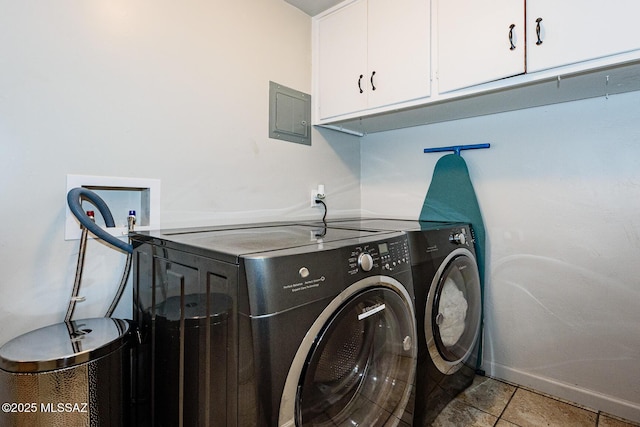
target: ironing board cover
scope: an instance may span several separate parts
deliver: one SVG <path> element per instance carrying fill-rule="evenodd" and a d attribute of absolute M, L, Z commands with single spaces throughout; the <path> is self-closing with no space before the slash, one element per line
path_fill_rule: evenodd
<path fill-rule="evenodd" d="M 472 224 L 475 236 L 475 248 L 478 265 L 481 286 L 484 290 L 485 252 L 485 231 L 481 213 L 473 186 L 471 181 L 466 163 L 461 156 L 454 154 L 448 154 L 439 159 L 435 166 L 431 183 L 424 201 L 419 220 L 426 221 L 462 222 Z"/>

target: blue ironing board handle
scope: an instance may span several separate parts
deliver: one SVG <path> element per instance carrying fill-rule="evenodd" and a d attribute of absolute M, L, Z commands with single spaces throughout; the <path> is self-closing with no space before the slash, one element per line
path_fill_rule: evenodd
<path fill-rule="evenodd" d="M 444 152 L 451 151 L 455 153 L 456 155 L 460 155 L 460 150 L 483 149 L 490 148 L 490 143 L 484 143 L 480 144 L 460 145 L 443 147 L 429 148 L 425 148 L 424 153 Z"/>

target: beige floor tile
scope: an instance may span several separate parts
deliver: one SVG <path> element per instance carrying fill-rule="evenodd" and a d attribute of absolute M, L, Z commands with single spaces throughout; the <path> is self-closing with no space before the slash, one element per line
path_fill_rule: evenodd
<path fill-rule="evenodd" d="M 543 426 L 554 427 L 596 427 L 597 414 L 593 412 L 580 408 L 522 389 L 518 389 L 511 400 L 501 418 L 522 427 L 539 427 Z"/>
<path fill-rule="evenodd" d="M 494 416 L 462 403 L 459 399 L 455 399 L 447 405 L 432 424 L 431 427 L 459 427 L 463 426 L 468 427 L 493 427 L 498 418 Z"/>
<path fill-rule="evenodd" d="M 495 427 L 520 427 L 515 424 L 514 424 L 502 419 L 501 419 L 496 423 Z"/>
<path fill-rule="evenodd" d="M 598 419 L 598 427 L 636 427 L 640 426 L 639 424 L 623 421 L 619 419 L 615 418 L 604 413 L 601 413 Z"/>
<path fill-rule="evenodd" d="M 572 401 L 564 399 L 560 397 L 554 396 L 550 394 L 521 385 L 518 386 L 518 388 L 526 390 L 555 400 L 569 404 L 569 405 L 584 409 L 591 412 L 597 413 L 598 411 L 591 407 L 585 406 L 587 405 L 582 405 Z"/>
<path fill-rule="evenodd" d="M 516 387 L 487 377 L 476 376 L 472 385 L 458 397 L 462 401 L 467 404 L 497 417 L 499 417 L 502 413 L 516 390 Z"/>

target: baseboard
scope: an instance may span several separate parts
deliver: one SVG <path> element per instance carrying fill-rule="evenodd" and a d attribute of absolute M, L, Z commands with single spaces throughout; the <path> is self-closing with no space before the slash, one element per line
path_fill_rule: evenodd
<path fill-rule="evenodd" d="M 596 411 L 600 411 L 635 422 L 640 423 L 640 404 L 628 401 L 586 389 L 581 388 L 549 378 L 544 377 L 501 365 L 485 361 L 484 366 L 488 376 L 489 376 L 539 391 L 586 407 Z"/>

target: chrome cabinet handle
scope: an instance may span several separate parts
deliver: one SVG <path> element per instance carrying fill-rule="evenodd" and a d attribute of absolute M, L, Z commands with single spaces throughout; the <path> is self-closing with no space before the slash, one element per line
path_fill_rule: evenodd
<path fill-rule="evenodd" d="M 509 34 L 510 50 L 515 50 L 516 48 L 516 47 L 513 41 L 513 31 L 515 27 L 515 24 L 511 24 L 509 28 Z"/>
<path fill-rule="evenodd" d="M 363 91 L 361 87 L 361 81 L 363 77 L 362 73 L 360 76 L 359 74 L 358 85 L 359 91 L 362 95 Z"/>
<path fill-rule="evenodd" d="M 370 81 L 372 89 L 373 91 L 374 89 L 375 92 L 376 88 L 374 84 L 374 80 L 373 82 L 374 75 L 377 73 L 374 71 L 373 71 L 370 78 Z"/>
<path fill-rule="evenodd" d="M 537 38 L 536 45 L 540 45 L 544 42 L 541 39 L 541 29 L 540 22 L 544 19 L 540 18 L 537 18 L 536 21 L 536 34 Z"/>

